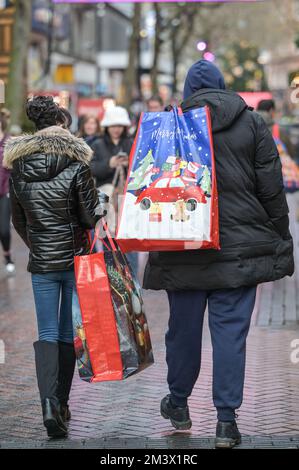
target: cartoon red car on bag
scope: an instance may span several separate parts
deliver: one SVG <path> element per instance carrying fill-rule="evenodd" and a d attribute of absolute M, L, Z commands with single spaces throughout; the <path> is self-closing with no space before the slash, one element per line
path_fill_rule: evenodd
<path fill-rule="evenodd" d="M 185 201 L 187 210 L 192 211 L 196 209 L 198 203 L 206 203 L 207 201 L 204 192 L 198 184 L 196 179 L 183 176 L 170 177 L 166 177 L 162 175 L 162 176 L 151 183 L 149 187 L 143 190 L 138 196 L 135 203 L 140 204 L 140 208 L 147 211 L 153 203 L 173 203 L 179 200 Z"/>
<path fill-rule="evenodd" d="M 178 201 L 184 201 L 187 211 L 195 211 L 198 203 L 206 203 L 206 194 L 200 186 L 198 182 L 197 174 L 202 167 L 199 163 L 185 161 L 176 156 L 169 156 L 162 168 L 163 172 L 161 176 L 153 181 L 149 186 L 141 191 L 138 195 L 135 204 L 140 204 L 140 208 L 144 210 L 150 209 L 153 204 L 166 203 L 175 203 Z"/>

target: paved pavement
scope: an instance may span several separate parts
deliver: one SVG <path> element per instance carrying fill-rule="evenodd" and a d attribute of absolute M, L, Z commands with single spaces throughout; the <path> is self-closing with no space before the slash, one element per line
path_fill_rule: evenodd
<path fill-rule="evenodd" d="M 88 384 L 81 381 L 76 374 L 71 395 L 71 406 L 73 417 L 69 426 L 69 438 L 58 442 L 52 442 L 47 439 L 42 424 L 35 375 L 32 343 L 36 340 L 35 316 L 29 275 L 25 271 L 27 252 L 20 241 L 15 236 L 17 275 L 13 278 L 0 277 L 0 339 L 4 340 L 6 349 L 6 364 L 0 364 L 0 447 L 77 447 L 118 448 L 129 447 L 155 448 L 212 447 L 216 421 L 216 417 L 211 398 L 211 347 L 207 323 L 204 330 L 202 371 L 190 402 L 193 425 L 192 430 L 180 433 L 174 431 L 166 420 L 159 416 L 159 401 L 167 392 L 164 341 L 168 318 L 166 295 L 161 292 L 145 292 L 145 302 L 154 346 L 155 364 L 140 374 L 123 382 L 96 384 Z M 280 447 L 299 448 L 299 409 L 298 405 L 299 365 L 291 361 L 292 341 L 299 339 L 298 294 L 298 275 L 293 278 L 261 286 L 259 293 L 248 342 L 248 354 L 244 401 L 239 413 L 238 424 L 244 437 L 243 448 Z M 298 226 L 294 221 L 292 231 L 297 238 Z"/>
<path fill-rule="evenodd" d="M 214 437 L 194 437 L 182 433 L 179 435 L 171 435 L 166 437 L 152 438 L 142 437 L 144 438 L 109 438 L 105 437 L 101 438 L 48 440 L 18 439 L 0 441 L 0 449 L 97 449 L 157 449 L 214 449 Z M 243 436 L 241 445 L 234 449 L 299 449 L 299 436 Z"/>

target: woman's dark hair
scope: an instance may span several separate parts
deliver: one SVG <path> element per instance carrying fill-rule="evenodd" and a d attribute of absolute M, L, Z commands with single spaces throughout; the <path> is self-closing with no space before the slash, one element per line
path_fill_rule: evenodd
<path fill-rule="evenodd" d="M 259 102 L 257 106 L 257 111 L 265 111 L 269 112 L 273 110 L 274 112 L 276 108 L 274 100 L 270 99 L 265 99 L 260 101 Z"/>
<path fill-rule="evenodd" d="M 161 96 L 157 95 L 152 95 L 151 97 L 147 99 L 146 103 L 148 104 L 152 101 L 155 101 L 158 102 L 162 107 L 164 103 L 163 102 L 163 98 L 162 100 Z"/>
<path fill-rule="evenodd" d="M 109 127 L 105 127 L 104 134 L 105 139 L 106 137 L 106 141 L 108 141 L 112 142 L 111 139 L 109 132 Z M 120 136 L 120 140 L 124 139 L 128 137 L 128 128 L 124 126 L 121 126 L 125 128 Z"/>
<path fill-rule="evenodd" d="M 65 119 L 64 124 L 63 122 L 63 127 L 67 129 L 69 129 L 71 127 L 72 123 L 73 122 L 72 117 L 70 113 L 66 108 L 61 107 L 59 108 L 61 112 Z"/>
<path fill-rule="evenodd" d="M 40 130 L 52 126 L 57 125 L 61 125 L 67 128 L 71 125 L 72 119 L 70 113 L 64 108 L 60 108 L 54 101 L 53 96 L 44 96 L 40 95 L 28 100 L 26 106 L 26 113 L 28 117 L 35 125 L 38 130 Z"/>

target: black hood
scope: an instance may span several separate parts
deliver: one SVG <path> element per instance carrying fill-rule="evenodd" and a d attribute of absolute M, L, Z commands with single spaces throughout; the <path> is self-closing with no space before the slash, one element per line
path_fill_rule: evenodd
<path fill-rule="evenodd" d="M 186 77 L 184 86 L 184 90 L 183 95 L 185 100 L 198 91 L 206 88 L 213 89 L 220 89 L 224 90 L 226 88 L 224 78 L 222 74 L 215 64 L 207 60 L 201 59 L 192 65 L 189 70 Z"/>
<path fill-rule="evenodd" d="M 211 114 L 212 128 L 213 132 L 221 131 L 230 128 L 235 121 L 244 110 L 249 108 L 248 107 L 244 100 L 236 93 L 232 91 L 205 88 L 198 91 L 185 100 L 183 102 L 181 106 L 184 112 L 198 107 L 208 106 Z"/>

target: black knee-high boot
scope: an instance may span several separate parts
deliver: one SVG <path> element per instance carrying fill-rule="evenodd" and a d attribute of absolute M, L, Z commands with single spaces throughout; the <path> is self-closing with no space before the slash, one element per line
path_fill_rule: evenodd
<path fill-rule="evenodd" d="M 66 421 L 70 420 L 71 414 L 68 405 L 69 396 L 71 388 L 74 372 L 76 362 L 76 358 L 75 351 L 73 343 L 59 342 L 58 341 L 59 351 L 59 371 L 58 376 L 57 397 L 59 401 L 60 405 L 60 412 L 63 420 Z"/>
<path fill-rule="evenodd" d="M 58 371 L 59 363 L 58 344 L 54 342 L 42 341 L 38 341 L 34 343 L 36 367 L 37 378 L 41 401 L 42 407 L 44 425 L 45 425 L 49 437 L 62 437 L 67 434 L 67 430 L 64 424 L 59 411 L 59 403 L 56 392 L 57 391 Z"/>

